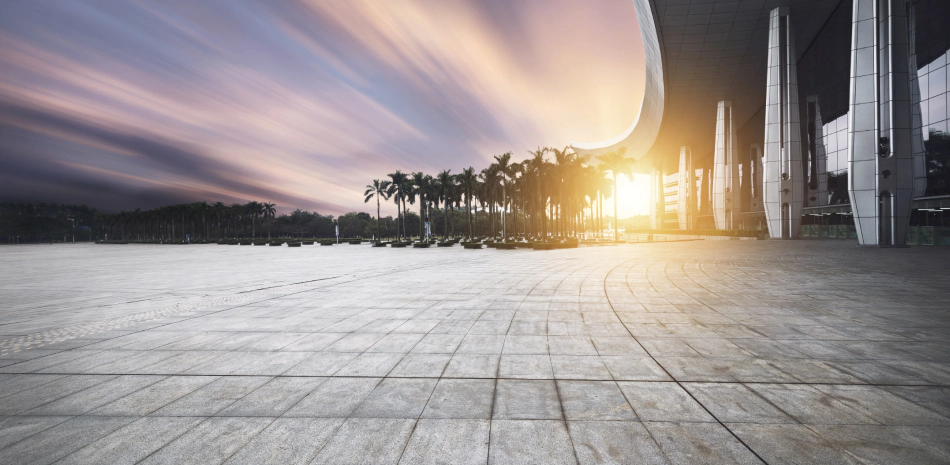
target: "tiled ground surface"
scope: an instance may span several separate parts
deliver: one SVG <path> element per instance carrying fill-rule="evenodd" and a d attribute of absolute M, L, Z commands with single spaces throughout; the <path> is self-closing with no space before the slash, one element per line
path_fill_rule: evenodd
<path fill-rule="evenodd" d="M 839 242 L 724 241 L 634 245 L 552 251 L 374 249 L 364 246 L 284 248 L 219 246 L 25 246 L 0 249 L 0 463 L 496 463 L 949 463 L 950 459 L 950 251 L 943 249 L 866 249 Z"/>

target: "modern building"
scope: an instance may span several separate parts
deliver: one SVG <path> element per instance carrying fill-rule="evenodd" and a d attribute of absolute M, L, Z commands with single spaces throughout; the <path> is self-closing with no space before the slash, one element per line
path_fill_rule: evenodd
<path fill-rule="evenodd" d="M 652 176 L 654 184 L 651 214 L 654 229 L 728 229 L 767 230 L 771 238 L 824 237 L 851 237 L 866 245 L 893 246 L 950 242 L 950 129 L 948 125 L 948 69 L 950 42 L 950 0 L 633 0 L 646 55 L 645 94 L 639 115 L 626 132 L 607 142 L 573 145 L 579 154 L 599 155 L 623 147 L 636 159 L 635 173 Z"/>

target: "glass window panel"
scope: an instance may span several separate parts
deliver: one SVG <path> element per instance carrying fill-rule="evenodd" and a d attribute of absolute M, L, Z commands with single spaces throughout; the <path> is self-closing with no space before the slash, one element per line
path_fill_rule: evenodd
<path fill-rule="evenodd" d="M 946 94 L 942 94 L 928 100 L 929 113 L 930 117 L 927 125 L 932 126 L 937 123 L 941 122 L 946 119 Z"/>
<path fill-rule="evenodd" d="M 930 123 L 929 106 L 928 100 L 922 100 L 920 103 L 921 118 L 922 122 L 922 126 L 926 126 Z"/>
<path fill-rule="evenodd" d="M 928 86 L 930 94 L 930 98 L 932 98 L 947 92 L 946 84 L 947 68 L 944 66 L 935 69 L 928 74 Z"/>
<path fill-rule="evenodd" d="M 930 96 L 928 90 L 928 74 L 921 71 L 918 77 L 918 83 L 920 90 L 921 100 L 925 100 L 931 97 Z"/>

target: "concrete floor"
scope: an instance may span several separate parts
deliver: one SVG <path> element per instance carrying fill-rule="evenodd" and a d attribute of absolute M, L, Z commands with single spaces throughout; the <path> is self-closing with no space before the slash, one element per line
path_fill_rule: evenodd
<path fill-rule="evenodd" d="M 301 247 L 58 245 L 0 247 L 0 463 L 315 463 L 542 463 L 949 463 L 950 452 L 950 250 L 930 248 L 892 249 L 859 248 L 849 241 L 710 241 L 554 250 L 377 249 L 351 245 Z"/>

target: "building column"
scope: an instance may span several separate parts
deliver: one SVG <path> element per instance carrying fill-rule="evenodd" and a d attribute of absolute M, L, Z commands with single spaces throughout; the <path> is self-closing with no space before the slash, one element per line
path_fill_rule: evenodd
<path fill-rule="evenodd" d="M 739 189 L 739 166 L 736 148 L 737 135 L 734 126 L 731 102 L 726 100 L 718 102 L 713 173 L 713 197 L 712 201 L 714 218 L 717 229 L 727 230 L 738 229 L 741 209 L 741 193 Z"/>
<path fill-rule="evenodd" d="M 901 246 L 905 244 L 914 189 L 914 158 L 912 136 L 910 78 L 909 33 L 906 0 L 854 0 L 853 7 L 849 123 L 848 172 L 849 192 L 858 240 L 863 245 Z"/>
<path fill-rule="evenodd" d="M 763 182 L 762 177 L 762 154 L 760 144 L 751 144 L 750 147 L 750 185 L 751 189 L 749 211 L 755 212 L 759 211 L 761 204 Z"/>
<path fill-rule="evenodd" d="M 686 146 L 682 146 L 680 150 L 678 181 L 678 192 L 677 203 L 679 228 L 682 230 L 690 230 L 695 228 L 694 224 L 696 213 L 696 198 L 695 177 L 690 147 Z"/>
<path fill-rule="evenodd" d="M 765 144 L 763 174 L 763 201 L 770 237 L 788 239 L 798 237 L 805 190 L 803 172 L 801 134 L 795 48 L 788 7 L 772 9 L 770 16 L 766 106 L 765 117 Z"/>

